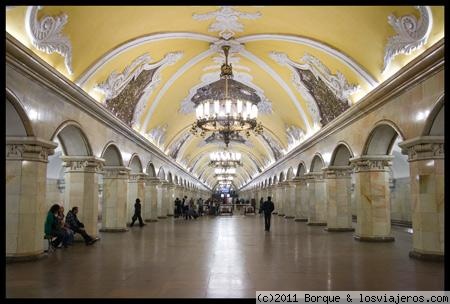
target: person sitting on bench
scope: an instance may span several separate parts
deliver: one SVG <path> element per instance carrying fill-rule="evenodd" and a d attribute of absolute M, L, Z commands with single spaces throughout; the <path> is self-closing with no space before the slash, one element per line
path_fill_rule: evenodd
<path fill-rule="evenodd" d="M 50 209 L 47 216 L 45 223 L 45 237 L 48 238 L 56 237 L 56 239 L 50 243 L 53 247 L 58 248 L 61 242 L 64 248 L 68 248 L 67 239 L 65 233 L 61 228 L 57 217 L 60 207 L 58 204 L 54 204 Z"/>
<path fill-rule="evenodd" d="M 87 245 L 91 245 L 96 242 L 99 238 L 95 238 L 95 239 L 88 235 L 84 228 L 84 224 L 79 221 L 77 217 L 78 209 L 78 207 L 73 207 L 72 210 L 67 213 L 66 218 L 66 222 L 68 225 L 70 229 L 74 231 L 74 233 L 78 233 L 82 235 L 86 244 Z"/>

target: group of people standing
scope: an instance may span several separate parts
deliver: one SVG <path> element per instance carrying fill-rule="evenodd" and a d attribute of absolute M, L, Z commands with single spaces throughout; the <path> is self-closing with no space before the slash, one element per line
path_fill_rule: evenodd
<path fill-rule="evenodd" d="M 195 203 L 193 198 L 192 198 L 188 201 L 187 195 L 186 197 L 185 195 L 181 201 L 178 197 L 177 197 L 174 203 L 175 204 L 175 208 L 174 213 L 175 218 L 182 217 L 184 217 L 186 220 L 194 218 L 195 219 L 199 216 L 203 215 L 203 202 L 201 198 L 197 199 L 197 203 Z"/>
<path fill-rule="evenodd" d="M 77 214 L 78 212 L 78 207 L 73 207 L 65 217 L 64 211 L 64 207 L 57 204 L 53 204 L 49 211 L 46 218 L 44 231 L 46 238 L 52 238 L 51 245 L 55 248 L 68 248 L 68 246 L 73 244 L 74 238 L 74 234 L 79 233 L 83 238 L 86 245 L 91 245 L 99 239 L 92 237 L 84 230 L 84 224 L 78 220 Z"/>

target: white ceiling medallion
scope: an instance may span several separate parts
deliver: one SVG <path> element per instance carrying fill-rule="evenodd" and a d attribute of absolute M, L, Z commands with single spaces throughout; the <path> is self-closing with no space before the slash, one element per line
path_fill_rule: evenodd
<path fill-rule="evenodd" d="M 28 36 L 33 46 L 39 50 L 47 53 L 48 54 L 57 53 L 64 57 L 65 61 L 65 66 L 69 74 L 73 74 L 72 65 L 72 47 L 69 38 L 63 35 L 62 32 L 63 26 L 68 22 L 68 16 L 64 13 L 59 16 L 54 17 L 50 16 L 46 16 L 39 20 L 37 18 L 37 13 L 43 6 L 28 6 L 25 18 L 25 28 Z"/>
<path fill-rule="evenodd" d="M 337 98 L 344 102 L 346 102 L 350 105 L 348 98 L 359 90 L 359 85 L 352 85 L 348 83 L 344 75 L 338 71 L 337 71 L 335 75 L 331 74 L 330 70 L 318 59 L 311 55 L 306 53 L 301 60 L 304 63 L 297 63 L 288 58 L 287 54 L 273 51 L 268 54 L 272 59 L 281 65 L 285 65 L 292 70 L 292 81 L 306 101 L 308 107 L 313 117 L 314 124 L 320 124 L 320 115 L 314 97 L 311 95 L 303 84 L 294 68 L 305 70 L 310 70 L 317 79 L 321 79 Z"/>
<path fill-rule="evenodd" d="M 94 88 L 104 94 L 104 99 L 99 102 L 103 102 L 106 100 L 114 98 L 120 94 L 130 81 L 134 80 L 145 70 L 149 70 L 158 69 L 153 76 L 150 85 L 145 88 L 145 92 L 138 102 L 135 108 L 133 118 L 132 125 L 137 127 L 136 124 L 140 115 L 145 107 L 149 97 L 156 86 L 160 83 L 161 79 L 160 74 L 163 68 L 163 67 L 174 64 L 177 61 L 183 56 L 183 52 L 172 52 L 165 55 L 163 59 L 155 63 L 151 63 L 152 59 L 149 54 L 143 54 L 137 58 L 120 73 L 113 71 L 103 83 L 96 84 Z"/>
<path fill-rule="evenodd" d="M 420 13 L 420 18 L 418 21 L 414 15 L 407 15 L 396 18 L 392 13 L 388 18 L 388 22 L 394 29 L 397 35 L 390 37 L 386 46 L 385 49 L 384 63 L 382 72 L 384 72 L 394 57 L 400 54 L 409 54 L 413 51 L 421 47 L 426 43 L 432 28 L 432 13 L 430 7 L 426 6 L 414 6 Z"/>
<path fill-rule="evenodd" d="M 218 32 L 221 37 L 227 40 L 234 36 L 236 32 L 243 32 L 244 30 L 243 24 L 239 23 L 239 18 L 245 19 L 249 19 L 253 20 L 261 17 L 261 12 L 251 13 L 246 13 L 238 11 L 228 6 L 221 6 L 219 10 L 212 12 L 201 14 L 193 14 L 193 19 L 199 21 L 203 20 L 216 19 L 209 27 L 208 32 Z"/>
<path fill-rule="evenodd" d="M 253 78 L 250 74 L 242 72 L 233 72 L 234 76 L 233 79 L 242 83 L 254 89 L 256 93 L 261 99 L 261 101 L 258 105 L 258 113 L 264 114 L 268 114 L 272 113 L 272 103 L 265 97 L 264 92 L 261 88 L 252 83 Z M 198 89 L 220 79 L 219 75 L 215 72 L 203 74 L 200 83 L 190 89 L 187 97 L 182 100 L 179 110 L 179 113 L 186 114 L 190 114 L 195 112 L 194 105 L 191 100 L 196 93 Z"/>

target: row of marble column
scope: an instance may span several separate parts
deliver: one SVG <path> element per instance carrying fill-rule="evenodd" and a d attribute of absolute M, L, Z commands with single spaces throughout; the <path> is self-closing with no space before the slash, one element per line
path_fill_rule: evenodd
<path fill-rule="evenodd" d="M 302 176 L 264 188 L 254 188 L 239 194 L 246 199 L 256 199 L 258 209 L 261 196 L 265 201 L 270 195 L 275 204 L 274 214 L 288 218 L 293 218 L 297 221 L 304 221 L 311 225 L 324 225 L 328 231 L 352 231 L 351 192 L 351 173 L 355 178 L 354 194 L 357 210 L 356 230 L 354 235 L 355 239 L 362 241 L 394 241 L 391 231 L 389 172 L 393 157 L 386 155 L 365 155 L 357 158 L 350 159 L 350 166 L 332 166 L 325 168 L 320 172 L 311 172 Z M 408 154 L 408 160 L 410 165 L 411 187 L 411 200 L 413 235 L 413 246 L 410 256 L 418 258 L 431 259 L 442 259 L 444 254 L 444 137 L 425 136 L 405 141 L 400 145 L 404 154 Z"/>
<path fill-rule="evenodd" d="M 154 177 L 150 177 L 143 173 L 131 174 L 129 168 L 121 166 L 104 166 L 104 160 L 93 156 L 62 156 L 65 169 L 65 195 L 66 207 L 79 206 L 79 219 L 85 224 L 86 229 L 92 236 L 98 236 L 97 224 L 98 220 L 99 190 L 98 182 L 99 175 L 103 175 L 103 198 L 101 231 L 107 232 L 122 231 L 127 231 L 127 223 L 131 221 L 131 217 L 134 212 L 134 203 L 136 198 L 141 199 L 143 219 L 148 222 L 156 221 L 174 215 L 174 201 L 176 197 L 201 198 L 207 197 L 208 193 L 195 189 L 189 189 Z M 46 203 L 46 182 L 48 155 L 52 155 L 56 147 L 55 143 L 35 138 L 14 138 L 8 137 L 6 148 L 6 254 L 7 260 L 31 259 L 42 255 L 44 248 L 44 223 L 47 212 Z"/>

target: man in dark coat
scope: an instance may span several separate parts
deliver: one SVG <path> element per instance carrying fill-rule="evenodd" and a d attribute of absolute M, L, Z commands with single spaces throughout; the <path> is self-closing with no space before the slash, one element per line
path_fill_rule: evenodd
<path fill-rule="evenodd" d="M 130 227 L 133 227 L 134 224 L 137 219 L 139 220 L 139 226 L 142 227 L 145 225 L 142 219 L 141 214 L 141 207 L 140 200 L 141 199 L 137 198 L 134 207 L 135 209 L 134 214 L 132 218 L 132 223 L 131 221 Z"/>
<path fill-rule="evenodd" d="M 268 200 L 263 203 L 262 207 L 263 213 L 264 211 L 265 223 L 265 229 L 266 231 L 270 231 L 270 225 L 271 215 L 274 209 L 274 204 L 271 200 L 271 196 L 268 196 Z"/>
<path fill-rule="evenodd" d="M 87 234 L 87 233 L 84 228 L 84 224 L 79 221 L 77 217 L 78 209 L 78 207 L 74 206 L 67 214 L 66 219 L 66 223 L 73 232 L 81 234 L 85 241 L 86 245 L 91 245 L 96 242 L 99 238 L 94 238 Z"/>

